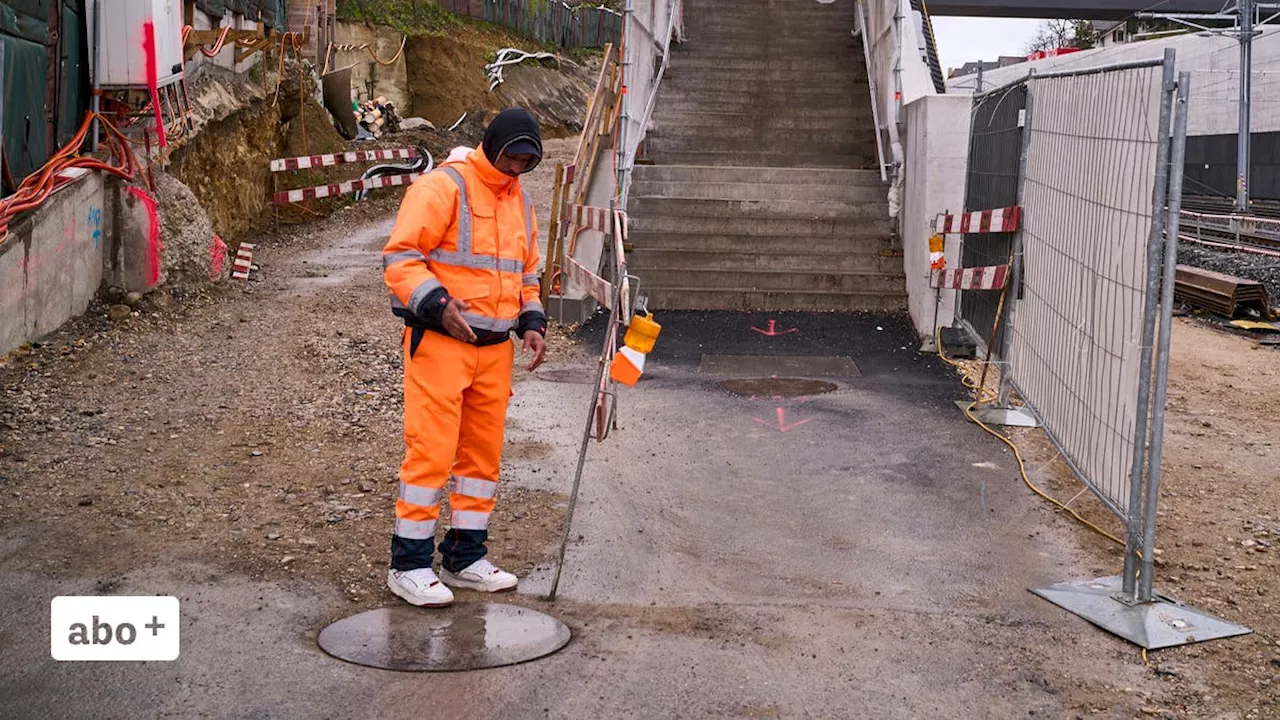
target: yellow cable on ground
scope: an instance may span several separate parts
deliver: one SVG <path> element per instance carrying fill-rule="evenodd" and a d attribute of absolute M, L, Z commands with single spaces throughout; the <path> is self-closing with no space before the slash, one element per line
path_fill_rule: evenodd
<path fill-rule="evenodd" d="M 977 381 L 973 379 L 970 369 L 958 362 L 946 356 L 942 349 L 940 335 L 941 327 L 934 332 L 938 356 L 945 362 L 958 369 L 961 373 L 963 386 L 977 391 L 977 399 L 965 408 L 965 414 L 968 419 L 1005 444 L 1011 449 L 1017 461 L 1022 479 L 1031 490 L 1041 497 L 1069 513 L 1081 523 L 1103 536 L 1122 546 L 1126 543 L 1121 539 L 1087 520 L 1074 510 L 1036 486 L 1030 479 L 1018 447 L 1009 439 L 975 417 L 971 412 L 976 406 L 994 397 L 984 388 L 979 387 Z"/>

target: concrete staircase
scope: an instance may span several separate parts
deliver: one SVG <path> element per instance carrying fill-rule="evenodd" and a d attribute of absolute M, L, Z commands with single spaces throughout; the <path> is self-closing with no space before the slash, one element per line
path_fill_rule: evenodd
<path fill-rule="evenodd" d="M 811 0 L 685 0 L 686 41 L 675 53 L 664 78 L 645 146 L 647 165 L 636 166 L 627 210 L 632 218 L 630 265 L 655 309 L 819 310 L 895 311 L 905 306 L 905 286 L 887 212 L 886 189 L 877 172 L 874 130 L 862 46 L 848 32 L 855 24 L 852 0 L 823 5 Z"/>

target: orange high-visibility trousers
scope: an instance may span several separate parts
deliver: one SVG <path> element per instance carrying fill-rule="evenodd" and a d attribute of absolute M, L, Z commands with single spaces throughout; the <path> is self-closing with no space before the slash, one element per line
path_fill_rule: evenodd
<path fill-rule="evenodd" d="M 434 331 L 423 331 L 416 352 L 410 352 L 413 330 L 406 328 L 404 335 L 404 435 L 406 450 L 401 468 L 393 547 L 393 568 L 403 570 L 430 565 L 443 490 L 449 478 L 453 477 L 450 526 L 456 530 L 487 531 L 489 518 L 495 504 L 506 417 L 511 391 L 514 344 L 508 341 L 486 346 L 475 346 Z M 467 553 L 484 555 L 482 545 L 467 548 Z M 471 562 L 449 562 L 445 565 L 460 569 Z"/>

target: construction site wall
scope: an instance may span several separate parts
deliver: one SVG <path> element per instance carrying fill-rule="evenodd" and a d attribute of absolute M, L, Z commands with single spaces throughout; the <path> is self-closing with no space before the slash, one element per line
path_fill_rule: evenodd
<path fill-rule="evenodd" d="M 955 290 L 936 291 L 930 287 L 930 251 L 928 241 L 934 230 L 932 221 L 940 214 L 959 211 L 964 206 L 968 143 L 972 103 L 970 97 L 951 95 L 926 95 L 905 106 L 904 115 L 906 133 L 903 144 L 905 180 L 901 229 L 903 238 L 903 259 L 908 296 L 908 308 L 913 322 L 922 336 L 932 336 L 937 326 L 949 326 L 953 322 L 957 294 Z M 949 268 L 959 265 L 960 246 L 957 241 L 946 245 L 946 261 Z"/>
<path fill-rule="evenodd" d="M 75 134 L 89 106 L 89 73 L 86 17 L 83 0 L 60 0 L 57 29 L 59 68 L 52 76 L 49 72 L 49 37 L 51 6 L 50 0 L 0 0 L 0 80 L 3 90 L 0 106 L 0 136 L 8 175 L 16 182 L 44 164 L 53 150 Z M 46 110 L 48 94 L 51 87 L 56 91 L 57 102 L 49 109 L 57 130 L 51 138 Z M 9 189 L 0 189 L 0 196 L 8 195 Z"/>

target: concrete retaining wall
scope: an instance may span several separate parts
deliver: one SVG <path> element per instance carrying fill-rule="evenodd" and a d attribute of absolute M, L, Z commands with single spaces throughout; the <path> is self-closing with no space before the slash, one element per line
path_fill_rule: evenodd
<path fill-rule="evenodd" d="M 406 57 L 403 53 L 392 65 L 384 66 L 372 60 L 367 50 L 340 49 L 336 51 L 330 69 L 337 69 L 351 66 L 351 85 L 354 99 L 365 100 L 383 96 L 395 105 L 400 117 L 412 116 L 411 98 L 408 89 Z M 340 45 L 357 46 L 366 44 L 384 61 L 389 60 L 399 51 L 403 37 L 398 32 L 385 28 L 375 28 L 361 24 L 338 22 L 335 27 L 335 44 Z M 478 74 L 483 71 L 479 68 L 475 68 Z"/>
<path fill-rule="evenodd" d="M 67 320 L 84 312 L 102 282 L 111 216 L 104 211 L 105 191 L 101 175 L 91 173 L 57 193 L 36 212 L 17 222 L 0 248 L 0 354 L 37 339 L 58 327 Z"/>
<path fill-rule="evenodd" d="M 905 129 L 904 146 L 904 194 L 901 222 L 909 313 L 921 336 L 932 336 L 936 326 L 949 326 L 953 321 L 956 291 L 942 291 L 940 305 L 936 291 L 929 287 L 930 258 L 928 240 L 931 234 L 930 221 L 939 213 L 963 211 L 972 99 L 966 95 L 926 95 L 904 106 Z M 948 267 L 958 267 L 960 240 L 958 236 L 948 237 L 945 248 Z"/>
<path fill-rule="evenodd" d="M 133 198 L 119 199 L 124 184 L 90 172 L 48 199 L 38 210 L 15 223 L 0 248 L 0 356 L 54 331 L 68 320 L 85 312 L 104 280 L 130 291 L 144 292 L 155 287 L 149 249 L 149 216 L 142 204 Z"/>

